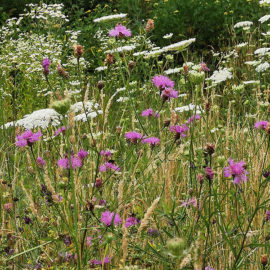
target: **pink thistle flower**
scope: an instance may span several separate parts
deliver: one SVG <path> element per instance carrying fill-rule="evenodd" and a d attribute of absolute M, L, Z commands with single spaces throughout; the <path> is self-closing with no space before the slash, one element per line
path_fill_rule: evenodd
<path fill-rule="evenodd" d="M 6 212 L 7 211 L 8 212 L 12 210 L 13 206 L 13 204 L 11 203 L 8 203 L 4 204 L 4 208 Z"/>
<path fill-rule="evenodd" d="M 206 167 L 205 169 L 206 177 L 210 180 L 212 180 L 214 176 L 214 172 L 210 167 Z"/>
<path fill-rule="evenodd" d="M 266 211 L 266 216 L 265 217 L 266 221 L 268 221 L 269 223 L 270 219 L 270 211 L 268 211 L 270 210 Z"/>
<path fill-rule="evenodd" d="M 125 133 L 125 137 L 127 140 L 128 141 L 132 143 L 136 144 L 138 140 L 142 139 L 143 135 L 140 133 L 133 131 Z"/>
<path fill-rule="evenodd" d="M 144 143 L 149 144 L 152 146 L 155 146 L 159 144 L 160 140 L 159 138 L 155 137 L 150 137 L 148 138 L 144 139 L 143 138 L 142 143 L 146 144 Z"/>
<path fill-rule="evenodd" d="M 177 98 L 178 96 L 178 91 L 173 90 L 175 89 L 169 88 L 164 88 L 166 89 L 161 92 L 161 97 L 164 101 L 169 100 L 172 98 Z"/>
<path fill-rule="evenodd" d="M 237 185 L 238 185 L 242 182 L 246 182 L 247 180 L 247 176 L 248 172 L 244 169 L 246 165 L 244 161 L 235 162 L 231 159 L 229 159 L 229 166 L 224 168 L 224 177 L 226 177 L 227 178 L 232 176 L 233 178 L 233 183 Z"/>
<path fill-rule="evenodd" d="M 267 127 L 268 123 L 267 121 L 259 121 L 255 123 L 254 126 L 256 129 L 265 129 Z"/>
<path fill-rule="evenodd" d="M 119 214 L 105 210 L 107 211 L 104 211 L 101 215 L 101 219 L 99 220 L 107 226 L 111 226 L 112 220 L 114 224 L 114 225 L 118 225 L 122 223 L 122 221 L 119 215 Z"/>
<path fill-rule="evenodd" d="M 90 263 L 92 266 L 95 265 L 101 265 L 99 266 L 105 265 L 109 263 L 110 263 L 111 259 L 107 256 L 105 258 L 99 261 L 100 260 L 95 259 L 91 260 Z"/>
<path fill-rule="evenodd" d="M 114 171 L 120 172 L 118 171 L 120 171 L 120 167 L 119 167 L 111 162 L 106 162 L 105 165 L 106 167 Z"/>
<path fill-rule="evenodd" d="M 92 237 L 88 236 L 86 239 L 86 243 L 88 247 L 91 246 L 92 242 Z"/>
<path fill-rule="evenodd" d="M 194 207 L 198 206 L 197 205 L 197 201 L 196 198 L 192 198 L 187 201 L 182 202 L 181 207 L 188 207 L 192 205 Z"/>
<path fill-rule="evenodd" d="M 106 172 L 107 168 L 105 165 L 101 165 L 99 168 L 99 171 L 102 172 Z"/>
<path fill-rule="evenodd" d="M 105 164 L 100 166 L 99 169 L 100 172 L 106 172 L 107 170 L 108 169 L 118 172 L 120 171 L 120 167 L 111 162 L 106 162 Z"/>
<path fill-rule="evenodd" d="M 189 127 L 185 124 L 181 125 L 183 126 L 178 125 L 174 126 L 170 126 L 170 131 L 175 133 L 175 139 L 179 139 L 181 137 L 185 137 L 187 136 L 186 133 L 189 129 Z"/>
<path fill-rule="evenodd" d="M 200 63 L 201 67 L 201 71 L 204 71 L 209 72 L 210 70 L 207 66 L 205 62 L 202 62 Z"/>
<path fill-rule="evenodd" d="M 153 116 L 157 118 L 161 115 L 158 114 L 158 112 L 155 112 L 153 115 L 153 111 L 150 107 L 149 109 L 143 110 L 141 115 L 144 117 L 149 117 Z"/>
<path fill-rule="evenodd" d="M 82 160 L 87 157 L 88 153 L 88 152 L 82 149 L 78 152 L 77 156 L 78 154 L 78 157 Z"/>
<path fill-rule="evenodd" d="M 39 141 L 39 140 L 42 135 L 43 134 L 39 131 L 36 133 L 34 133 L 30 130 L 28 130 L 26 131 L 20 135 L 17 135 L 17 137 L 16 146 L 21 147 L 25 147 L 26 145 L 31 146 L 35 143 L 33 142 Z"/>
<path fill-rule="evenodd" d="M 70 128 L 63 126 L 61 127 L 57 130 L 55 132 L 55 136 L 57 136 L 61 134 L 61 133 L 64 134 L 66 133 L 66 129 L 67 130 Z"/>
<path fill-rule="evenodd" d="M 37 157 L 36 162 L 37 163 L 39 167 L 44 167 L 46 164 L 45 160 L 41 157 Z"/>
<path fill-rule="evenodd" d="M 71 164 L 73 169 L 78 168 L 82 166 L 82 160 L 80 158 L 73 156 L 71 156 Z M 60 168 L 61 167 L 65 169 L 69 169 L 70 168 L 69 159 L 70 158 L 65 158 L 58 160 L 57 164 Z"/>
<path fill-rule="evenodd" d="M 44 58 L 46 59 L 43 59 L 42 64 L 43 68 L 43 72 L 46 77 L 49 73 L 50 60 L 48 58 Z"/>
<path fill-rule="evenodd" d="M 130 216 L 132 217 L 128 217 L 126 220 L 125 227 L 128 228 L 128 227 L 136 225 L 140 223 L 140 221 L 134 216 Z"/>
<path fill-rule="evenodd" d="M 108 150 L 102 150 L 100 153 L 102 156 L 109 157 L 111 156 L 111 152 Z"/>
<path fill-rule="evenodd" d="M 131 32 L 130 29 L 128 29 L 124 26 L 120 24 L 117 24 L 115 28 L 110 30 L 109 35 L 109 36 L 113 37 L 117 37 L 121 38 L 125 36 L 125 37 L 129 37 L 131 36 Z"/>
<path fill-rule="evenodd" d="M 164 90 L 166 88 L 173 88 L 175 84 L 174 81 L 170 80 L 168 77 L 161 75 L 157 75 L 152 78 L 152 83 L 161 90 Z"/>
<path fill-rule="evenodd" d="M 187 124 L 191 124 L 191 123 L 195 121 L 193 120 L 199 120 L 200 119 L 200 115 L 196 114 L 198 115 L 195 115 L 195 118 L 193 114 L 187 121 Z"/>

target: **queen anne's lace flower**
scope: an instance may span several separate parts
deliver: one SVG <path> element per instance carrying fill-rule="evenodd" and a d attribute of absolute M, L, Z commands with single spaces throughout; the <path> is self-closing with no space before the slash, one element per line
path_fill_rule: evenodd
<path fill-rule="evenodd" d="M 122 14 L 118 14 L 105 16 L 98 18 L 94 19 L 93 22 L 99 23 L 100 22 L 104 22 L 114 20 L 121 19 L 127 16 L 127 14 L 121 13 Z"/>

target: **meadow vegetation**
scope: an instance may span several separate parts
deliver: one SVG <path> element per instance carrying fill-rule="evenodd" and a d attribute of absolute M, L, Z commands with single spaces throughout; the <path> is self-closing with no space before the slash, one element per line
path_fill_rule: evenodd
<path fill-rule="evenodd" d="M 0 29 L 0 248 L 0 269 L 192 269 L 197 270 L 232 269 L 268 269 L 270 248 L 270 159 L 269 155 L 270 137 L 269 70 L 270 0 L 262 0 L 257 3 L 261 17 L 255 20 L 239 20 L 228 26 L 229 36 L 226 47 L 216 51 L 210 44 L 206 59 L 196 47 L 197 35 L 182 39 L 169 31 L 169 25 L 155 24 L 155 19 L 146 18 L 144 23 L 133 25 L 131 19 L 136 13 L 108 13 L 89 22 L 88 27 L 96 32 L 87 39 L 80 39 L 82 32 L 77 24 L 76 30 L 69 27 L 69 17 L 65 13 L 63 4 L 29 4 L 19 17 L 8 19 Z M 167 30 L 156 45 L 155 33 Z"/>

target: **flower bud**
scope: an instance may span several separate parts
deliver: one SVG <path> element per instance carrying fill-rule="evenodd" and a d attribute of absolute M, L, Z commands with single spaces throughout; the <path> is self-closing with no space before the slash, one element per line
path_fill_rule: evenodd
<path fill-rule="evenodd" d="M 265 267 L 268 263 L 268 258 L 266 254 L 264 254 L 261 259 L 261 264 Z"/>
<path fill-rule="evenodd" d="M 4 205 L 4 209 L 8 212 L 10 212 L 12 210 L 13 206 L 13 204 L 11 203 L 7 203 L 5 204 Z"/>
<path fill-rule="evenodd" d="M 129 61 L 128 66 L 128 67 L 131 71 L 133 69 L 135 65 L 134 61 Z"/>
<path fill-rule="evenodd" d="M 146 32 L 149 32 L 153 30 L 154 28 L 154 20 L 150 19 L 147 21 L 146 27 L 145 28 Z"/>
<path fill-rule="evenodd" d="M 103 81 L 99 80 L 101 81 L 98 81 L 97 86 L 99 90 L 103 89 L 104 88 L 104 84 Z"/>
<path fill-rule="evenodd" d="M 55 111 L 62 115 L 64 115 L 69 111 L 71 104 L 70 99 L 66 98 L 65 99 L 58 101 L 54 101 L 51 106 Z"/>
<path fill-rule="evenodd" d="M 114 63 L 114 58 L 112 54 L 110 53 L 106 55 L 106 57 L 105 62 L 110 65 Z"/>
<path fill-rule="evenodd" d="M 102 179 L 101 178 L 97 178 L 95 184 L 96 187 L 99 188 L 102 186 Z"/>
<path fill-rule="evenodd" d="M 83 47 L 80 45 L 75 45 L 74 48 L 74 55 L 79 59 L 82 55 L 84 51 L 83 52 Z"/>

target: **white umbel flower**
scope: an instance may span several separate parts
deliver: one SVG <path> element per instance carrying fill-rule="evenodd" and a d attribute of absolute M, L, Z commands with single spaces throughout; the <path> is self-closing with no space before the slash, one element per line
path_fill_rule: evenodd
<path fill-rule="evenodd" d="M 256 50 L 255 50 L 254 54 L 257 55 L 255 54 L 262 56 L 266 54 L 268 54 L 266 53 L 270 51 L 270 48 L 265 48 L 267 47 L 263 48 L 260 48 Z"/>
<path fill-rule="evenodd" d="M 270 0 L 262 0 L 258 3 L 260 3 L 260 5 L 270 5 Z"/>
<path fill-rule="evenodd" d="M 190 103 L 191 104 L 185 105 L 187 106 L 177 107 L 175 108 L 174 111 L 180 113 L 188 111 L 193 111 L 196 107 L 196 111 L 195 114 L 199 114 L 204 112 L 204 111 L 201 106 Z"/>
<path fill-rule="evenodd" d="M 255 70 L 260 73 L 263 72 L 264 72 L 268 69 L 270 68 L 270 64 L 268 62 L 264 62 L 264 63 L 259 64 L 256 68 Z"/>
<path fill-rule="evenodd" d="M 173 69 L 169 69 L 164 71 L 164 74 L 168 75 L 178 73 L 182 71 L 184 69 L 182 68 L 175 68 Z"/>
<path fill-rule="evenodd" d="M 191 39 L 181 41 L 164 47 L 161 49 L 166 52 L 167 51 L 181 51 L 183 50 L 191 44 L 197 40 L 194 38 L 189 38 Z"/>
<path fill-rule="evenodd" d="M 214 71 L 214 72 L 210 78 L 208 79 L 210 80 L 215 84 L 217 84 L 232 78 L 232 73 L 226 68 L 216 71 Z"/>
<path fill-rule="evenodd" d="M 242 42 L 244 43 L 240 43 L 236 45 L 236 48 L 242 48 L 247 46 L 248 44 L 248 42 Z"/>
<path fill-rule="evenodd" d="M 165 35 L 162 37 L 165 39 L 170 39 L 173 35 L 173 33 L 170 33 Z"/>
<path fill-rule="evenodd" d="M 249 21 L 243 21 L 236 23 L 234 26 L 234 28 L 250 28 L 253 24 L 253 22 Z"/>
<path fill-rule="evenodd" d="M 262 17 L 258 20 L 261 24 L 262 23 L 266 22 L 270 19 L 270 15 L 266 15 Z"/>
<path fill-rule="evenodd" d="M 97 23 L 101 22 L 105 22 L 107 21 L 121 19 L 127 16 L 127 14 L 122 13 L 120 14 L 110 15 L 101 17 L 93 20 L 93 22 Z"/>
<path fill-rule="evenodd" d="M 133 50 L 137 47 L 134 45 L 128 45 L 126 46 L 119 47 L 117 48 L 112 50 L 108 50 L 104 52 L 106 53 L 112 53 L 116 52 L 131 51 Z"/>
<path fill-rule="evenodd" d="M 103 66 L 95 68 L 96 71 L 100 72 L 108 69 L 108 67 L 106 66 Z"/>

